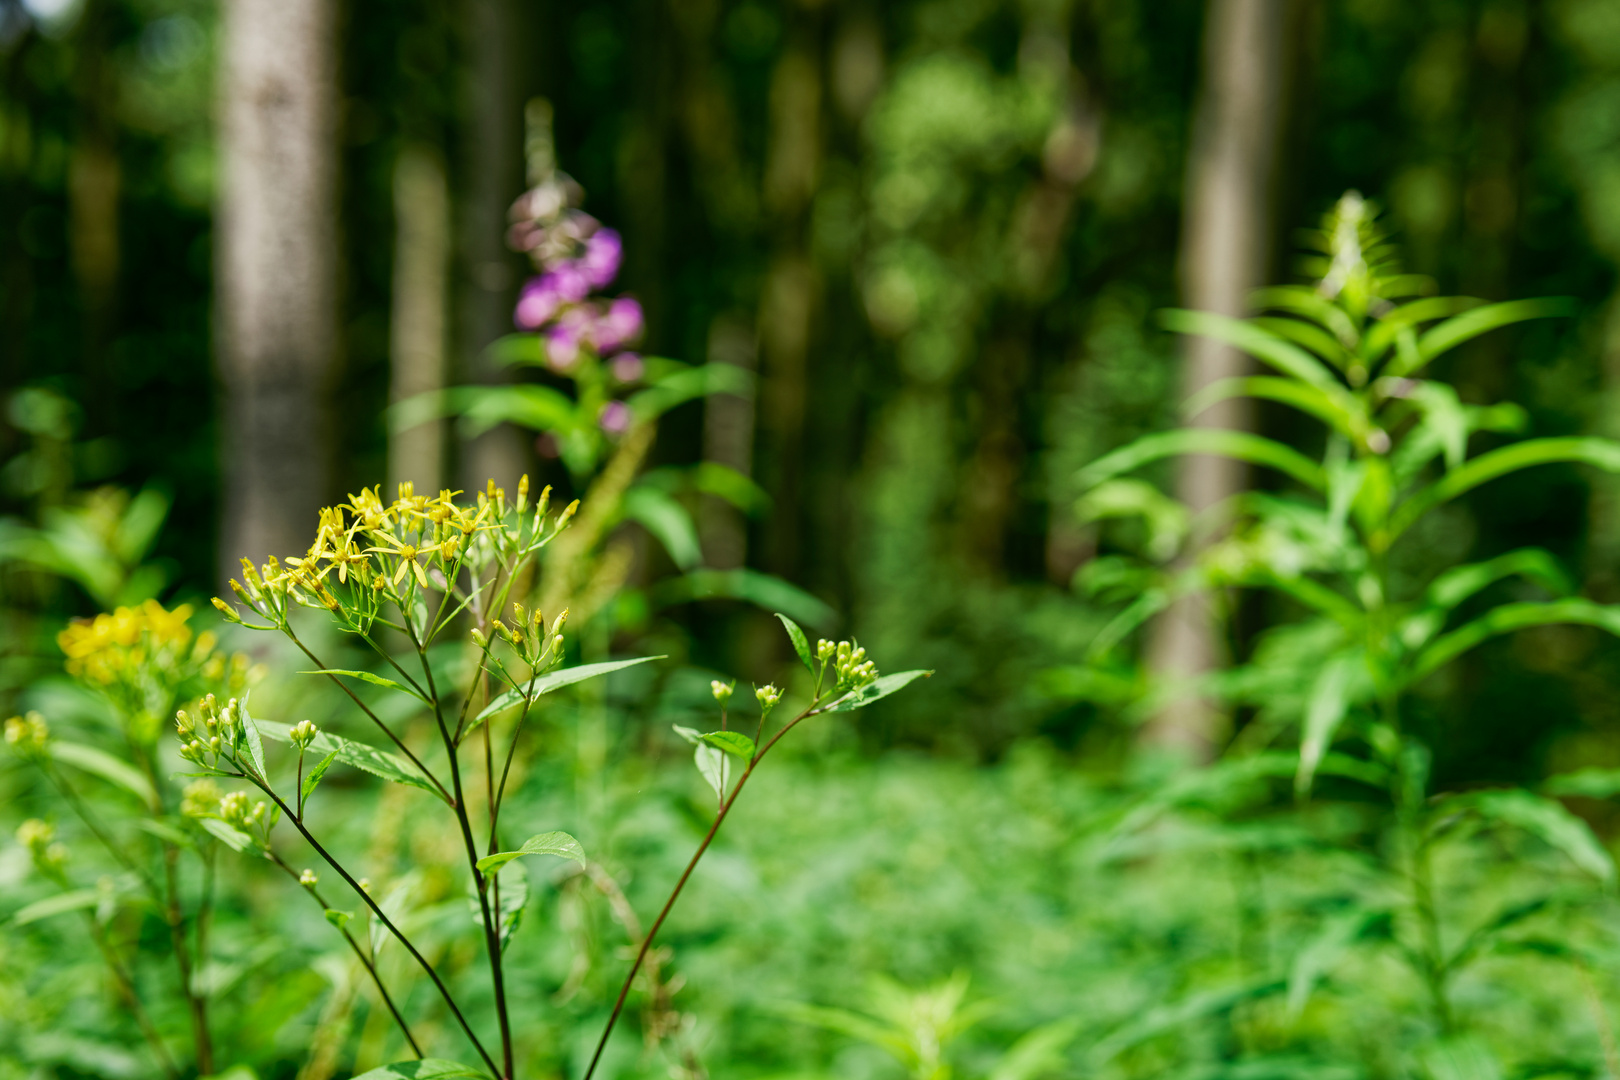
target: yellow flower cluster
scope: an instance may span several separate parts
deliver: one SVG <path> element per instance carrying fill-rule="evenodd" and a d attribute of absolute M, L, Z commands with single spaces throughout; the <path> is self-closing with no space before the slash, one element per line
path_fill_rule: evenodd
<path fill-rule="evenodd" d="M 446 590 L 460 567 L 472 567 L 499 548 L 525 555 L 562 529 L 577 511 L 577 500 L 568 506 L 548 531 L 544 528 L 551 488 L 545 488 L 533 505 L 533 526 L 524 530 L 530 509 L 528 476 L 523 476 L 513 502 L 492 480 L 471 504 L 455 501 L 460 491 L 442 490 L 435 496 L 417 495 L 411 482 L 400 483 L 396 500 L 386 504 L 380 497 L 380 485 L 349 496 L 348 502 L 321 509 L 315 538 L 305 555 L 279 560 L 272 557 L 260 568 L 242 559 L 243 579 L 229 582 L 234 593 L 253 610 L 278 625 L 285 619 L 287 600 L 337 611 L 342 604 L 329 586 L 330 581 L 397 597 L 414 587 Z M 217 597 L 213 604 L 232 622 L 241 622 L 239 612 Z M 487 532 L 495 539 L 486 543 L 478 538 Z"/>
<path fill-rule="evenodd" d="M 103 613 L 90 620 L 76 620 L 58 635 L 57 642 L 67 657 L 66 668 L 69 673 L 90 682 L 108 685 L 124 679 L 147 664 L 170 662 L 181 656 L 194 634 L 186 624 L 192 612 L 190 605 L 182 605 L 170 612 L 155 600 L 148 600 L 136 608 L 121 607 L 109 614 Z M 199 661 L 213 652 L 214 636 L 205 632 L 197 640 L 193 655 Z"/>

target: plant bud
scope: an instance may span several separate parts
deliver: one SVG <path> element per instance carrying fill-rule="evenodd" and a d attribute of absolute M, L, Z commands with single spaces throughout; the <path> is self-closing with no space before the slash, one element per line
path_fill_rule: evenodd
<path fill-rule="evenodd" d="M 718 680 L 711 680 L 711 690 L 714 697 L 722 706 L 726 705 L 733 694 L 735 683 L 729 685 Z"/>
<path fill-rule="evenodd" d="M 529 478 L 527 474 L 523 474 L 520 478 L 517 488 L 517 494 L 516 509 L 517 513 L 522 514 L 526 509 L 528 502 Z"/>
<path fill-rule="evenodd" d="M 314 887 L 318 882 L 318 877 L 314 870 L 305 868 L 301 873 L 299 879 L 299 883 L 306 887 Z"/>
<path fill-rule="evenodd" d="M 773 685 L 756 688 L 756 698 L 761 707 L 763 713 L 768 714 L 776 705 L 779 701 L 781 696 L 781 690 Z"/>
<path fill-rule="evenodd" d="M 470 632 L 471 639 L 480 649 L 484 649 L 488 647 L 488 638 L 477 627 L 473 627 Z"/>
<path fill-rule="evenodd" d="M 242 619 L 234 608 L 219 597 L 212 597 L 212 604 L 228 622 L 235 624 L 242 624 Z M 237 585 L 233 580 L 232 584 Z"/>

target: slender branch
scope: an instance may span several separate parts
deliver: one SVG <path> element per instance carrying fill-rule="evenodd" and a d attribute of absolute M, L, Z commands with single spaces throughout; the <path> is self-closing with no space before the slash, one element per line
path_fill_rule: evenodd
<path fill-rule="evenodd" d="M 437 778 L 406 745 L 351 689 L 336 676 L 328 673 L 327 677 L 336 685 L 389 737 L 400 750 L 433 785 L 445 802 L 453 802 L 451 795 Z M 297 638 L 289 626 L 285 631 L 290 640 L 319 668 L 325 669 L 326 665 Z"/>
<path fill-rule="evenodd" d="M 706 852 L 749 778 L 772 747 L 801 721 L 817 713 L 818 698 L 773 736 L 750 760 L 742 775 L 719 809 L 715 819 L 690 860 L 642 943 L 618 995 L 614 1007 L 583 1079 L 591 1080 L 613 1029 L 620 1015 L 636 975 L 640 970 L 657 935 L 698 863 Z"/>
<path fill-rule="evenodd" d="M 86 920 L 89 926 L 91 935 L 114 978 L 135 1020 L 143 1035 L 152 1047 L 161 1067 L 170 1080 L 179 1080 L 179 1071 L 139 998 L 132 978 L 119 961 L 103 931 L 96 923 L 94 916 L 86 912 Z"/>
<path fill-rule="evenodd" d="M 523 711 L 514 727 L 502 770 L 498 787 L 495 791 L 491 804 L 490 843 L 490 854 L 494 854 L 498 849 L 496 845 L 496 827 L 500 810 L 504 799 L 504 792 L 520 732 L 533 707 L 533 695 L 534 687 L 538 680 L 539 672 L 535 671 L 532 675 L 527 689 Z"/>
<path fill-rule="evenodd" d="M 450 992 L 429 962 L 340 863 L 325 849 L 303 823 L 292 816 L 289 808 L 269 785 L 250 774 L 245 777 L 260 788 L 276 804 L 315 851 L 360 897 L 373 914 L 410 954 L 431 980 L 474 1048 L 490 1069 L 498 1074 L 498 1067 L 470 1026 Z"/>
<path fill-rule="evenodd" d="M 418 1059 L 424 1056 L 422 1051 L 383 983 L 373 960 L 363 951 L 346 926 L 336 926 L 339 931 L 371 978 L 381 998 Z M 313 885 L 303 885 L 300 874 L 289 865 L 272 849 L 266 846 L 266 855 L 292 879 L 300 884 L 322 908 L 323 912 L 331 908 Z"/>

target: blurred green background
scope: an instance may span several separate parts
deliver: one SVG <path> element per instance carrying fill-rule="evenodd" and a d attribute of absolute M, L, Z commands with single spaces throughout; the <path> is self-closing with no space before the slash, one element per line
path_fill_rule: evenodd
<path fill-rule="evenodd" d="M 1094 907 L 1068 909 L 1069 885 L 1036 871 L 1076 856 L 1059 838 L 1087 814 L 1088 785 L 1132 776 L 1136 732 L 1105 699 L 1043 674 L 1076 663 L 1107 614 L 1070 585 L 1110 538 L 1076 517 L 1074 471 L 1100 453 L 1176 420 L 1182 351 L 1152 313 L 1185 301 L 1179 269 L 1189 217 L 1189 159 L 1211 46 L 1205 5 L 1188 0 L 636 0 L 593 2 L 337 0 L 336 360 L 315 394 L 335 422 L 322 464 L 329 502 L 387 476 L 392 323 L 398 302 L 399 162 L 414 152 L 442 165 L 449 198 L 447 379 L 487 378 L 478 356 L 509 324 L 526 261 L 500 244 L 506 205 L 525 189 L 525 106 L 551 102 L 557 165 L 585 188 L 584 209 L 624 233 L 623 288 L 646 306 L 648 353 L 756 369 L 751 403 L 689 402 L 661 422 L 653 465 L 719 460 L 751 475 L 771 501 L 752 517 L 694 502 L 707 566 L 755 568 L 800 587 L 835 612 L 817 631 L 857 636 L 886 669 L 936 668 L 934 679 L 825 737 L 843 772 L 808 764 L 771 801 L 783 850 L 742 851 L 719 905 L 767 907 L 795 928 L 797 977 L 775 967 L 763 995 L 846 1002 L 871 972 L 922 985 L 966 969 L 1032 1024 L 1084 1002 L 1100 1026 L 1176 988 L 1145 975 L 1120 992 L 1106 978 L 1135 962 L 1122 953 L 1080 955 L 1087 933 L 1217 966 L 1234 962 L 1178 904 L 1204 886 L 1197 870 L 1156 864 L 1150 882 L 1109 879 Z M 228 474 L 215 290 L 221 5 L 204 0 L 0 0 L 0 664 L 0 709 L 38 701 L 62 622 L 128 598 L 204 599 L 217 589 Z M 1536 434 L 1620 434 L 1620 8 L 1610 0 L 1303 0 L 1277 4 L 1277 152 L 1263 217 L 1265 280 L 1293 280 L 1293 226 L 1313 222 L 1349 187 L 1379 201 L 1408 265 L 1450 295 L 1575 297 L 1577 318 L 1537 323 L 1471 343 L 1441 369 L 1468 402 L 1520 401 Z M 1441 787 L 1533 780 L 1577 765 L 1620 765 L 1620 646 L 1592 630 L 1549 627 L 1498 640 L 1473 653 L 1418 705 Z M 1594 599 L 1620 601 L 1620 486 L 1558 466 L 1472 494 L 1436 563 L 1543 545 L 1572 567 Z M 642 536 L 624 602 L 603 629 L 617 646 L 671 652 L 678 681 L 725 671 L 762 682 L 780 675 L 791 656 L 768 611 L 736 599 L 659 603 L 670 558 Z M 824 804 L 827 835 L 887 822 L 868 857 L 917 872 L 915 896 L 885 878 L 834 888 L 839 851 L 815 854 L 830 900 L 792 875 L 793 792 Z M 731 940 L 691 925 L 673 943 L 718 1012 L 750 997 L 721 962 L 790 948 L 760 928 Z M 690 686 L 606 719 L 624 788 L 669 756 L 660 734 L 691 700 Z M 724 1051 L 788 1076 L 826 1046 L 774 1046 L 754 1027 Z M 533 433 L 509 435 L 503 460 L 572 495 L 568 474 Z M 972 833 L 1013 803 L 1043 822 L 1009 871 L 1004 840 Z M 600 831 L 683 848 L 686 822 L 612 817 L 602 799 Z M 1130 1075 L 1229 1055 L 1235 1026 Z M 1253 916 L 1241 861 L 1221 888 L 1235 926 Z M 1273 615 L 1257 602 L 1240 609 L 1233 646 L 1241 656 Z M 299 1068 L 291 1037 L 249 1056 L 270 1074 Z M 446 472 L 466 488 L 480 455 L 452 434 Z M 1360 1019 L 1348 1042 L 1373 1040 L 1398 1005 Z M 855 1056 L 830 1073 L 874 1076 L 886 1066 Z M 1287 439 L 1290 421 L 1262 409 L 1259 429 Z M 78 1062 L 44 1075 L 124 1075 Z"/>

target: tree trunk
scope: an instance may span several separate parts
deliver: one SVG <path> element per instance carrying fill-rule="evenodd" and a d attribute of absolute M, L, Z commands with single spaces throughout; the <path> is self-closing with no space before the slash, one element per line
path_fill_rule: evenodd
<path fill-rule="evenodd" d="M 1206 25 L 1203 81 L 1189 158 L 1181 267 L 1184 303 L 1189 308 L 1237 316 L 1247 313 L 1247 293 L 1264 282 L 1272 232 L 1271 199 L 1281 115 L 1283 47 L 1287 0 L 1210 0 Z M 1146 740 L 1196 759 L 1210 759 L 1223 735 L 1226 719 L 1214 704 L 1187 684 L 1220 666 L 1223 659 L 1222 635 L 1204 598 L 1191 598 L 1178 603 L 1154 621 L 1148 645 L 1148 665 L 1159 679 L 1183 685 L 1183 690 L 1147 728 Z M 1176 495 L 1197 514 L 1244 489 L 1247 479 L 1245 466 L 1229 459 L 1195 454 L 1182 460 L 1176 479 Z M 1188 397 L 1218 379 L 1245 374 L 1251 365 L 1244 353 L 1206 338 L 1189 336 L 1184 345 L 1182 392 Z M 1248 430 L 1255 424 L 1251 405 L 1233 398 L 1203 412 L 1189 423 L 1201 427 Z"/>
<path fill-rule="evenodd" d="M 240 555 L 256 559 L 302 553 L 312 541 L 317 510 L 328 493 L 330 439 L 328 404 L 338 341 L 335 298 L 336 227 L 335 64 L 331 5 L 325 0 L 227 0 L 223 15 L 221 194 L 218 217 L 218 354 L 226 397 L 224 446 L 226 485 L 221 564 L 227 577 Z"/>
<path fill-rule="evenodd" d="M 449 252 L 448 198 L 443 164 L 436 153 L 421 145 L 410 145 L 401 152 L 394 175 L 396 229 L 391 322 L 391 373 L 390 400 L 394 403 L 443 389 L 445 376 L 446 275 Z M 433 494 L 443 485 L 443 423 L 435 418 L 404 431 L 390 431 L 387 461 L 390 485 L 410 480 L 418 493 Z"/>

